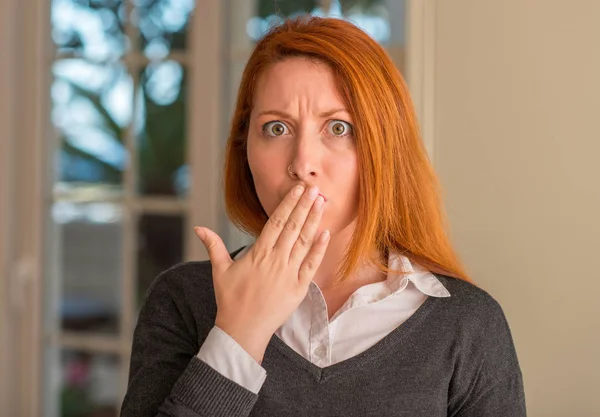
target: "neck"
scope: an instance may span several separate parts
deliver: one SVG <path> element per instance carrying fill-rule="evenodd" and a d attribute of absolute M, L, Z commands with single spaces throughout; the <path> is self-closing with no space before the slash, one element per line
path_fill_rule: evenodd
<path fill-rule="evenodd" d="M 344 229 L 336 233 L 332 233 L 328 247 L 320 266 L 313 278 L 313 282 L 317 284 L 322 291 L 327 292 L 335 289 L 334 285 L 336 273 L 343 260 L 344 254 L 351 241 L 355 226 L 355 222 L 353 222 Z M 346 286 L 360 286 L 379 281 L 385 280 L 385 275 L 376 270 L 372 265 L 363 264 L 359 266 L 343 285 Z"/>

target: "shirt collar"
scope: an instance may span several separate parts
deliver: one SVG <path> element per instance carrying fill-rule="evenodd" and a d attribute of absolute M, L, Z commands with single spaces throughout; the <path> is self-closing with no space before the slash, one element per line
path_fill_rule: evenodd
<path fill-rule="evenodd" d="M 409 281 L 413 283 L 416 288 L 423 293 L 429 296 L 436 297 L 451 297 L 449 292 L 433 273 L 423 267 L 415 262 L 411 262 L 406 256 L 397 253 L 391 252 L 388 258 L 388 268 L 395 270 L 399 270 L 405 273 L 404 275 L 396 274 L 389 272 L 385 282 L 392 294 L 399 292 L 405 289 Z M 234 258 L 234 260 L 238 259 L 246 253 L 252 245 L 246 245 Z M 363 291 L 369 289 L 367 288 L 374 284 L 370 284 L 362 288 Z"/>
<path fill-rule="evenodd" d="M 401 271 L 405 273 L 404 275 L 397 274 L 389 272 L 387 276 L 387 284 L 393 294 L 402 290 L 407 286 L 409 281 L 413 283 L 416 288 L 423 293 L 429 296 L 436 297 L 451 297 L 449 292 L 433 273 L 415 262 L 411 262 L 406 256 L 391 252 L 388 258 L 388 268 Z"/>

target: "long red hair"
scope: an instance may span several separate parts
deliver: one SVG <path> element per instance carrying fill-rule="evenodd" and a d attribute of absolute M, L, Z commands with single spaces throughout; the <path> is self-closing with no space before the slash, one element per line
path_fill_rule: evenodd
<path fill-rule="evenodd" d="M 236 226 L 256 237 L 260 234 L 268 218 L 258 199 L 247 160 L 246 147 L 249 123 L 257 80 L 268 66 L 291 57 L 309 57 L 327 64 L 333 71 L 339 91 L 353 119 L 359 166 L 359 200 L 355 231 L 339 269 L 336 283 L 342 283 L 364 260 L 372 262 L 382 271 L 387 271 L 387 257 L 390 251 L 399 253 L 435 272 L 470 281 L 452 247 L 446 233 L 446 222 L 442 207 L 438 181 L 423 145 L 410 95 L 402 76 L 383 48 L 355 25 L 339 19 L 304 16 L 288 20 L 270 30 L 257 44 L 247 63 L 242 77 L 225 154 L 224 177 L 225 206 L 228 216 Z"/>

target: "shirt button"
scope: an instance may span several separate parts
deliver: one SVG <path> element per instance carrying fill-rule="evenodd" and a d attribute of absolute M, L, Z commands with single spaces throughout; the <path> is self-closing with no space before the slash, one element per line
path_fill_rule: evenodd
<path fill-rule="evenodd" d="M 322 359 L 327 355 L 327 348 L 323 345 L 321 345 L 317 348 L 316 348 L 314 352 L 316 356 Z"/>

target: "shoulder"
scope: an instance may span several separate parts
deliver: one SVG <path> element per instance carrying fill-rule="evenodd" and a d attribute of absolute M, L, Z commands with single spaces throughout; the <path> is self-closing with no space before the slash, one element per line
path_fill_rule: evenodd
<path fill-rule="evenodd" d="M 159 274 L 154 280 L 148 290 L 148 294 L 157 286 L 167 287 L 171 289 L 177 289 L 185 291 L 189 289 L 206 287 L 206 289 L 212 289 L 212 266 L 209 260 L 203 261 L 190 261 L 178 263 L 172 266 Z M 245 247 L 242 247 L 229 253 L 232 258 Z"/>
<path fill-rule="evenodd" d="M 511 330 L 501 306 L 495 298 L 483 289 L 469 282 L 435 274 L 452 295 L 442 300 L 435 316 L 438 320 L 433 320 L 435 329 L 438 333 L 447 335 L 456 348 L 456 353 L 463 361 L 475 364 L 486 364 L 488 373 L 502 378 L 507 374 L 514 374 L 519 371 L 519 366 Z"/>
<path fill-rule="evenodd" d="M 451 296 L 444 299 L 438 315 L 446 326 L 435 328 L 438 333 L 446 335 L 452 364 L 448 393 L 448 413 L 452 415 L 478 416 L 483 415 L 497 415 L 494 410 L 504 415 L 517 416 L 525 416 L 525 403 L 523 391 L 523 381 L 520 366 L 512 336 L 502 308 L 497 300 L 483 289 L 469 282 L 445 276 L 437 277 L 446 286 Z"/>
<path fill-rule="evenodd" d="M 210 315 L 216 314 L 216 302 L 212 277 L 212 266 L 210 260 L 204 261 L 189 261 L 176 264 L 162 272 L 156 277 L 148 289 L 145 295 L 142 307 L 150 303 L 173 303 L 178 306 L 178 310 L 185 309 L 189 309 L 195 312 L 202 310 Z M 241 248 L 230 253 L 233 257 Z"/>
<path fill-rule="evenodd" d="M 146 294 L 146 298 L 153 294 L 159 292 L 164 294 L 168 293 L 174 298 L 191 292 L 194 293 L 198 291 L 211 291 L 212 287 L 212 267 L 210 261 L 190 261 L 176 264 L 159 274 L 154 280 L 148 289 Z"/>
<path fill-rule="evenodd" d="M 461 333 L 465 333 L 470 337 L 478 336 L 485 337 L 511 337 L 509 328 L 504 311 L 499 302 L 488 292 L 472 283 L 445 275 L 435 274 L 438 279 L 447 288 L 451 295 L 450 297 L 443 299 L 443 309 L 442 313 Z"/>
<path fill-rule="evenodd" d="M 461 310 L 466 309 L 473 313 L 490 314 L 496 314 L 502 310 L 500 305 L 496 299 L 489 293 L 480 287 L 470 282 L 455 278 L 439 274 L 434 274 L 443 285 L 447 288 L 451 295 L 448 299 L 450 304 Z"/>

